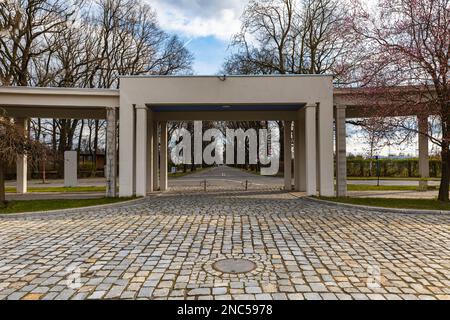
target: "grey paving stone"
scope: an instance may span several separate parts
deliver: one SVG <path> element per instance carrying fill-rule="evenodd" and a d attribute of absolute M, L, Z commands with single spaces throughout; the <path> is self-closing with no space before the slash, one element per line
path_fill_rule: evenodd
<path fill-rule="evenodd" d="M 213 191 L 205 193 L 189 189 L 180 184 L 173 191 L 146 199 L 129 206 L 118 206 L 105 209 L 82 209 L 63 214 L 30 216 L 0 216 L 0 262 L 0 299 L 130 299 L 166 299 L 170 298 L 203 299 L 387 299 L 449 299 L 448 265 L 450 233 L 448 228 L 450 215 L 438 215 L 404 214 L 331 206 L 299 198 L 284 192 L 264 189 L 248 192 L 227 190 L 225 185 Z M 255 263 L 257 269 L 247 274 L 220 274 L 212 266 L 216 260 L 242 257 Z M 72 265 L 82 268 L 81 287 L 77 289 L 68 289 L 68 270 Z M 379 282 L 380 288 L 374 289 L 368 287 L 369 267 L 377 267 L 381 272 L 380 277 L 372 279 Z"/>

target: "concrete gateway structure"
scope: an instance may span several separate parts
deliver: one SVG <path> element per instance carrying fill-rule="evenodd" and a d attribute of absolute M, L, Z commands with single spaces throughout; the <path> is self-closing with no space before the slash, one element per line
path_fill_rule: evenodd
<path fill-rule="evenodd" d="M 0 87 L 0 107 L 5 109 L 7 116 L 14 118 L 19 128 L 26 130 L 25 120 L 30 117 L 53 118 L 107 119 L 107 197 L 117 196 L 117 186 L 121 197 L 144 196 L 156 190 L 166 191 L 168 187 L 167 173 L 168 153 L 167 121 L 219 120 L 233 120 L 237 121 L 278 120 L 285 121 L 284 145 L 294 145 L 294 155 L 290 148 L 285 148 L 285 188 L 292 191 L 292 177 L 295 190 L 311 195 L 335 196 L 334 173 L 334 136 L 336 143 L 336 160 L 337 196 L 346 195 L 346 108 L 350 117 L 366 116 L 371 102 L 359 97 L 352 100 L 351 90 L 333 90 L 332 75 L 273 75 L 267 76 L 139 76 L 121 77 L 119 90 L 6 87 Z M 17 164 L 17 191 L 24 194 L 27 190 L 26 157 L 19 157 Z M 421 169 L 423 177 L 428 177 L 428 140 L 421 137 L 420 141 Z M 335 119 L 336 135 L 332 134 Z M 294 158 L 294 171 L 290 166 Z M 119 156 L 117 160 L 117 145 L 119 149 Z M 423 127 L 427 121 L 420 121 Z"/>

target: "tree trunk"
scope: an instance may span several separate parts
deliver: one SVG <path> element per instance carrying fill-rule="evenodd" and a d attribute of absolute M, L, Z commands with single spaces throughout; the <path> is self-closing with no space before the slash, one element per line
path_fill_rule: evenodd
<path fill-rule="evenodd" d="M 59 179 L 64 177 L 64 161 L 65 151 L 67 151 L 67 132 L 68 134 L 67 125 L 67 120 L 63 119 L 65 120 L 60 120 L 60 135 L 58 151 L 58 168 L 57 170 Z"/>
<path fill-rule="evenodd" d="M 98 139 L 99 125 L 99 121 L 97 120 L 95 120 L 94 142 L 93 164 L 91 176 L 94 177 L 96 177 L 97 167 L 97 163 L 98 145 Z"/>
<path fill-rule="evenodd" d="M 449 200 L 449 181 L 450 183 L 449 175 L 450 155 L 449 150 L 449 146 L 448 142 L 444 140 L 442 146 L 442 174 L 440 187 L 439 192 L 438 200 L 446 202 L 450 201 Z"/>
<path fill-rule="evenodd" d="M 54 171 L 56 169 L 57 161 L 58 161 L 57 156 L 58 156 L 57 153 L 57 126 L 56 121 L 57 120 L 53 119 L 52 124 L 52 143 L 53 161 L 53 167 Z"/>
<path fill-rule="evenodd" d="M 5 204 L 6 200 L 5 189 L 5 167 L 2 161 L 0 161 L 0 206 L 4 204 Z"/>
<path fill-rule="evenodd" d="M 81 152 L 81 147 L 83 135 L 84 129 L 84 120 L 81 120 L 81 124 L 80 133 L 78 139 L 78 154 L 82 153 Z"/>

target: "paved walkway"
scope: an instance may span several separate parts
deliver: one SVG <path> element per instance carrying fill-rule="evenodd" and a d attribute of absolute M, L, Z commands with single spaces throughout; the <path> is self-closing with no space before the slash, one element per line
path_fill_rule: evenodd
<path fill-rule="evenodd" d="M 197 191 L 202 191 L 205 187 L 204 183 L 206 179 L 206 190 L 260 190 L 264 189 L 269 190 L 279 190 L 283 189 L 284 181 L 282 177 L 264 177 L 225 166 L 221 166 L 215 168 L 209 169 L 182 177 L 176 178 L 169 178 L 169 186 L 172 190 Z M 349 192 L 349 196 L 354 197 L 397 198 L 416 199 L 414 198 L 433 199 L 438 197 L 438 191 L 430 191 L 422 192 L 411 190 L 403 191 L 355 191 Z M 7 194 L 7 200 L 71 199 L 84 199 L 101 198 L 106 195 L 102 192 L 75 192 L 73 193 L 31 193 L 23 195 L 19 194 Z M 103 178 L 93 178 L 91 179 L 79 179 L 79 186 L 105 186 L 106 182 Z M 389 185 L 414 186 L 418 185 L 418 181 L 398 180 L 383 180 L 380 185 Z M 349 180 L 349 184 L 377 185 L 377 181 L 371 180 Z M 45 187 L 63 187 L 63 180 L 51 180 Z M 29 182 L 30 187 L 39 187 L 43 186 L 40 180 L 33 180 Z M 12 187 L 15 186 L 15 182 L 9 181 L 6 186 Z M 429 181 L 430 185 L 439 185 L 439 181 Z"/>
<path fill-rule="evenodd" d="M 193 190 L 155 195 L 136 204 L 89 210 L 85 209 L 70 213 L 44 216 L 0 217 L 0 299 L 294 299 L 450 299 L 450 215 L 406 215 L 330 206 L 313 202 L 279 191 L 256 190 L 248 192 L 236 191 L 211 191 L 206 193 Z M 213 268 L 214 263 L 225 258 L 243 258 L 254 262 L 256 269 L 246 274 L 222 274 Z"/>
<path fill-rule="evenodd" d="M 241 170 L 225 166 L 219 166 L 182 177 L 169 179 L 169 186 L 171 190 L 178 191 L 182 190 L 193 191 L 199 191 L 204 190 L 204 185 L 205 179 L 207 184 L 206 189 L 210 191 L 227 190 L 232 190 L 236 191 L 243 190 L 260 190 L 264 189 L 269 190 L 281 190 L 284 186 L 284 180 L 278 177 L 264 176 L 254 174 Z"/>

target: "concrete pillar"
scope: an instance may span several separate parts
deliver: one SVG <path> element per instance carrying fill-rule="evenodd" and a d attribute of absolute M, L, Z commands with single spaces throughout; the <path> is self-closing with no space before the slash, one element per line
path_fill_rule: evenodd
<path fill-rule="evenodd" d="M 163 121 L 160 125 L 161 125 L 160 148 L 160 190 L 163 192 L 168 191 L 168 142 L 167 121 Z"/>
<path fill-rule="evenodd" d="M 134 180 L 135 154 L 135 113 L 133 104 L 128 100 L 127 100 L 125 95 L 121 95 L 120 100 L 120 120 L 119 131 L 120 135 L 119 142 L 119 193 L 121 197 L 130 197 L 134 195 Z"/>
<path fill-rule="evenodd" d="M 347 197 L 347 162 L 346 139 L 346 106 L 338 105 L 336 108 L 336 114 L 335 118 L 336 126 L 336 169 L 337 191 L 337 197 Z"/>
<path fill-rule="evenodd" d="M 419 135 L 418 140 L 419 148 L 419 172 L 421 179 L 429 178 L 429 139 L 427 135 L 429 130 L 428 117 L 426 116 L 418 116 L 418 123 Z M 428 185 L 428 181 L 424 181 L 420 180 L 419 185 L 420 189 L 427 189 Z"/>
<path fill-rule="evenodd" d="M 147 193 L 147 156 L 148 158 L 147 149 L 147 127 L 148 123 L 147 114 L 147 107 L 143 105 L 137 105 L 136 108 L 136 196 L 146 197 Z"/>
<path fill-rule="evenodd" d="M 153 153 L 153 149 L 154 141 L 153 143 L 154 136 L 153 138 L 154 128 L 153 115 L 151 111 L 148 112 L 147 125 L 147 193 L 151 193 L 154 191 L 153 184 L 154 180 L 153 175 L 153 171 L 154 169 L 153 164 L 154 158 Z"/>
<path fill-rule="evenodd" d="M 17 178 L 16 183 L 16 192 L 19 194 L 24 194 L 28 192 L 27 183 L 27 155 L 17 155 L 16 168 L 16 174 Z M 16 118 L 14 121 L 16 127 L 19 132 L 25 136 L 27 135 L 27 128 L 28 120 L 25 118 Z"/>
<path fill-rule="evenodd" d="M 316 105 L 316 145 L 317 143 L 316 150 L 316 162 L 317 160 L 316 167 L 316 187 L 318 192 L 320 190 L 321 178 L 320 180 L 321 175 L 320 164 L 320 149 L 319 145 L 320 141 L 320 121 L 319 117 L 320 111 L 320 105 Z M 333 180 L 334 178 L 334 170 L 333 172 Z M 334 144 L 333 142 L 333 146 L 334 148 Z"/>
<path fill-rule="evenodd" d="M 294 186 L 295 191 L 299 192 L 300 190 L 300 149 L 299 144 L 300 128 L 300 121 L 296 120 L 298 121 L 294 121 L 294 182 L 295 188 Z"/>
<path fill-rule="evenodd" d="M 153 190 L 155 191 L 159 190 L 159 137 L 158 126 L 158 122 L 155 121 L 153 125 Z"/>
<path fill-rule="evenodd" d="M 306 192 L 306 178 L 307 180 L 306 171 L 307 170 L 306 163 L 307 159 L 306 159 L 305 128 L 305 109 L 301 109 L 299 112 L 299 130 L 298 134 L 299 134 L 298 138 L 299 154 L 299 190 L 302 192 Z"/>
<path fill-rule="evenodd" d="M 106 196 L 111 198 L 117 196 L 117 112 L 116 108 L 107 108 L 107 124 L 106 133 L 107 139 L 106 162 L 106 175 L 107 185 Z"/>
<path fill-rule="evenodd" d="M 70 188 L 77 187 L 78 185 L 78 155 L 76 151 L 65 151 L 64 156 L 64 186 Z"/>
<path fill-rule="evenodd" d="M 305 160 L 306 168 L 305 176 L 306 178 L 306 192 L 307 196 L 317 196 L 317 182 L 316 159 L 317 155 L 316 134 L 316 105 L 307 105 L 305 108 L 304 126 L 305 138 L 305 154 L 306 162 Z"/>
<path fill-rule="evenodd" d="M 335 196 L 334 187 L 334 156 L 333 151 L 334 147 L 333 138 L 333 110 L 333 97 L 331 94 L 328 98 L 320 101 L 318 112 L 319 119 L 318 124 L 319 128 L 318 129 L 319 135 L 317 138 L 317 147 L 319 148 L 318 159 L 320 184 L 319 185 L 320 196 L 331 197 Z M 309 124 L 308 120 L 306 124 Z"/>
<path fill-rule="evenodd" d="M 292 141 L 291 137 L 292 133 L 292 122 L 290 121 L 285 121 L 284 124 L 284 172 L 285 190 L 290 192 L 291 190 L 292 192 Z"/>

